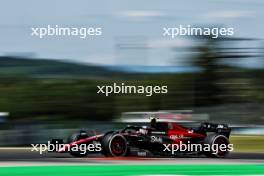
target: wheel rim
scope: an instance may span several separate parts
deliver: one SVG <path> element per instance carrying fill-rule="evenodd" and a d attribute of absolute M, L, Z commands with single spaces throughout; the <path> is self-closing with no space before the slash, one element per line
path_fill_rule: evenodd
<path fill-rule="evenodd" d="M 126 151 L 126 142 L 122 137 L 118 136 L 117 136 L 113 138 L 111 142 L 110 147 L 111 151 L 114 156 L 122 156 Z"/>
<path fill-rule="evenodd" d="M 217 155 L 221 157 L 225 156 L 228 152 L 228 151 L 227 147 L 229 143 L 227 139 L 223 137 L 217 137 L 219 138 L 215 139 L 214 144 L 218 146 L 218 150 L 216 154 Z M 220 145 L 222 145 L 223 143 L 226 147 L 225 151 L 220 150 Z"/>

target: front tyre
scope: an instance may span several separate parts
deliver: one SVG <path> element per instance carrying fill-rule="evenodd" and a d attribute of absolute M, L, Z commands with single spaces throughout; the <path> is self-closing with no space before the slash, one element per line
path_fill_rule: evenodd
<path fill-rule="evenodd" d="M 122 135 L 118 133 L 110 133 L 103 137 L 101 144 L 102 144 L 102 152 L 105 156 L 116 157 L 121 157 L 126 155 L 128 151 L 127 142 L 126 138 Z"/>
<path fill-rule="evenodd" d="M 89 136 L 86 131 L 82 130 L 78 131 L 80 132 L 73 133 L 68 139 L 68 142 L 69 144 L 77 141 L 81 139 L 85 139 L 85 138 L 89 137 Z M 83 151 L 82 152 L 81 147 L 80 145 L 78 146 L 72 147 L 69 152 L 72 156 L 77 157 L 85 157 L 89 154 L 88 153 L 87 151 Z"/>

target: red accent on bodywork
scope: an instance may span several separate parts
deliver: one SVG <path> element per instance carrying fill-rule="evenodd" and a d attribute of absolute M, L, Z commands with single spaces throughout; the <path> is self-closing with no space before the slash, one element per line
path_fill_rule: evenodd
<path fill-rule="evenodd" d="M 97 139 L 103 136 L 103 134 L 99 134 L 101 135 L 98 135 L 90 137 L 83 139 L 81 139 L 77 141 L 73 142 L 69 144 L 65 144 L 65 146 L 57 152 L 61 152 L 59 153 L 63 152 L 68 151 L 68 149 L 72 147 L 74 145 L 76 145 L 86 143 L 92 141 L 99 140 Z"/>
<path fill-rule="evenodd" d="M 172 123 L 172 129 L 169 129 L 168 132 L 168 137 L 173 140 L 173 143 L 179 143 L 181 141 L 187 140 L 193 138 L 205 138 L 206 136 L 202 134 L 196 133 L 187 128 L 184 127 L 175 123 Z M 176 138 L 173 138 L 174 137 Z"/>

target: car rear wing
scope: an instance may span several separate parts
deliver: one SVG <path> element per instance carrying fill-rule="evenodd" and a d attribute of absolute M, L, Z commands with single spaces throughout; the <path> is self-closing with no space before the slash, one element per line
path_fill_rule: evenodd
<path fill-rule="evenodd" d="M 205 122 L 206 123 L 202 123 L 200 127 L 200 131 L 207 133 L 209 132 L 213 132 L 224 135 L 227 137 L 229 137 L 229 136 L 231 132 L 231 128 L 226 124 L 217 124 Z"/>

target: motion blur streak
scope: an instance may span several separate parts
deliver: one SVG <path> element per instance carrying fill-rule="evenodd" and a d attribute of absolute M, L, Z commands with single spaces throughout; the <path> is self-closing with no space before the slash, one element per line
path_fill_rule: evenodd
<path fill-rule="evenodd" d="M 235 165 L 221 165 L 217 166 L 211 165 L 206 166 L 202 165 L 183 165 L 173 166 L 165 165 L 167 166 L 161 165 L 156 165 L 155 167 L 149 166 L 132 166 L 134 165 L 120 166 L 121 165 L 109 166 L 96 165 L 92 166 L 58 166 L 54 167 L 50 166 L 42 167 L 11 167 L 1 168 L 0 173 L 7 176 L 15 176 L 23 174 L 28 175 L 36 175 L 43 176 L 50 175 L 59 174 L 63 173 L 63 175 L 68 176 L 80 176 L 84 173 L 87 175 L 93 175 L 95 174 L 99 176 L 106 176 L 104 175 L 113 176 L 142 175 L 204 175 L 260 175 L 264 175 L 264 170 L 263 166 L 257 165 L 243 165 L 243 167 Z"/>

